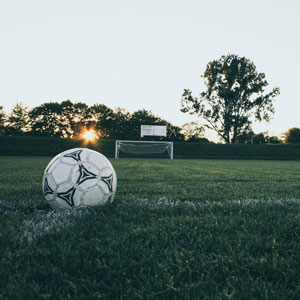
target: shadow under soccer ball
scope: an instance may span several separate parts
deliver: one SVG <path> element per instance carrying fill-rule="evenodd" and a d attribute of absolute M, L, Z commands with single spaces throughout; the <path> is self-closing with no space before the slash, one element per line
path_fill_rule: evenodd
<path fill-rule="evenodd" d="M 63 152 L 55 156 L 49 163 L 44 172 L 42 186 L 42 191 L 45 198 L 49 205 L 56 211 L 71 209 L 75 209 L 99 205 L 104 205 L 113 201 L 116 192 L 117 182 L 117 177 L 113 167 L 107 158 L 99 152 L 85 148 L 75 148 Z"/>

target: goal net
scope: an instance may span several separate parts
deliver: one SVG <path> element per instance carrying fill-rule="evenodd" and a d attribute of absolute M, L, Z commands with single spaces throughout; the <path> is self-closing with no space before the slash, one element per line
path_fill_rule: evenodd
<path fill-rule="evenodd" d="M 163 154 L 173 160 L 173 142 L 157 141 L 136 141 L 120 140 L 116 140 L 115 149 L 115 158 L 118 159 L 120 155 L 124 156 L 145 157 L 152 157 L 150 156 L 158 157 L 162 157 Z M 158 155 L 161 154 L 161 156 Z"/>

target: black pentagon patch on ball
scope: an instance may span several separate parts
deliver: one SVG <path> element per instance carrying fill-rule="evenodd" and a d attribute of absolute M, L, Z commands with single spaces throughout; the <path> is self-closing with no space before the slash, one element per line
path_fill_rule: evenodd
<path fill-rule="evenodd" d="M 98 178 L 97 177 L 97 175 L 91 172 L 85 167 L 81 164 L 79 166 L 79 176 L 76 183 L 79 185 L 80 184 L 87 180 L 92 179 Z"/>
<path fill-rule="evenodd" d="M 80 155 L 82 151 L 83 150 L 77 150 L 75 151 L 64 155 L 63 157 L 69 157 L 77 161 L 81 161 L 81 159 Z"/>
<path fill-rule="evenodd" d="M 108 176 L 104 176 L 99 179 L 104 182 L 108 187 L 109 191 L 112 192 L 113 176 L 112 174 Z"/>
<path fill-rule="evenodd" d="M 49 185 L 47 177 L 44 179 L 44 194 L 45 196 L 49 194 L 53 194 L 54 192 L 53 190 Z"/>
<path fill-rule="evenodd" d="M 74 199 L 73 199 L 75 191 L 76 191 L 76 188 L 73 187 L 71 188 L 65 192 L 57 193 L 56 195 L 60 198 L 66 202 L 72 207 L 76 206 L 74 204 Z"/>

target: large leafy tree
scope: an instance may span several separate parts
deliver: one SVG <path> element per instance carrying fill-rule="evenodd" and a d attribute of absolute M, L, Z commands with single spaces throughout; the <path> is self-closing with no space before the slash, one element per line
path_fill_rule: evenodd
<path fill-rule="evenodd" d="M 97 131 L 97 135 L 102 138 L 109 138 L 114 127 L 114 113 L 112 109 L 103 104 L 94 104 L 94 105 L 90 107 L 88 111 L 90 116 L 90 120 L 87 126 L 90 128 L 92 128 Z"/>
<path fill-rule="evenodd" d="M 117 108 L 113 110 L 113 114 L 110 120 L 109 119 L 111 126 L 107 126 L 107 130 L 109 131 L 109 137 L 113 139 L 126 139 L 128 135 L 129 131 L 129 121 L 131 117 L 131 114 L 126 110 L 122 108 L 118 107 Z"/>
<path fill-rule="evenodd" d="M 206 89 L 199 97 L 194 97 L 191 90 L 185 89 L 181 99 L 182 111 L 191 114 L 195 114 L 204 119 L 206 127 L 216 132 L 221 140 L 227 143 L 237 143 L 238 137 L 251 130 L 251 126 L 254 121 L 265 121 L 269 122 L 274 112 L 273 100 L 280 92 L 278 87 L 273 88 L 270 92 L 266 93 L 265 88 L 269 86 L 264 73 L 258 73 L 253 62 L 246 58 L 229 54 L 211 62 L 209 62 L 203 76 Z"/>
<path fill-rule="evenodd" d="M 29 113 L 31 130 L 32 134 L 36 135 L 47 136 L 64 137 L 67 133 L 68 126 L 64 122 L 61 117 L 62 109 L 61 105 L 57 102 L 48 102 L 50 103 L 45 103 L 32 109 Z"/>
<path fill-rule="evenodd" d="M 88 109 L 88 105 L 82 102 L 74 103 L 69 100 L 65 100 L 67 101 L 63 101 L 60 105 L 61 109 L 61 119 L 63 126 L 64 129 L 65 127 L 64 137 L 70 137 L 68 138 L 79 137 L 82 133 L 84 129 L 85 129 L 90 118 L 90 115 Z"/>
<path fill-rule="evenodd" d="M 88 110 L 88 105 L 84 103 L 72 103 L 69 99 L 60 103 L 56 102 L 48 102 L 34 108 L 29 112 L 31 132 L 35 135 L 49 136 L 53 136 L 66 138 L 70 138 L 77 137 L 81 134 L 85 127 L 90 117 Z"/>

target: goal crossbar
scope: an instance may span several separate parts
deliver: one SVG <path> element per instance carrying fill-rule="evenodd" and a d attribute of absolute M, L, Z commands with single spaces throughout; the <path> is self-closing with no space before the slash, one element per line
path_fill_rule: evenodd
<path fill-rule="evenodd" d="M 144 141 L 124 140 L 116 140 L 115 145 L 115 158 L 118 159 L 120 154 L 120 150 L 125 153 L 136 154 L 154 154 L 163 153 L 167 151 L 169 156 L 170 156 L 170 159 L 173 159 L 173 142 L 159 141 Z"/>

